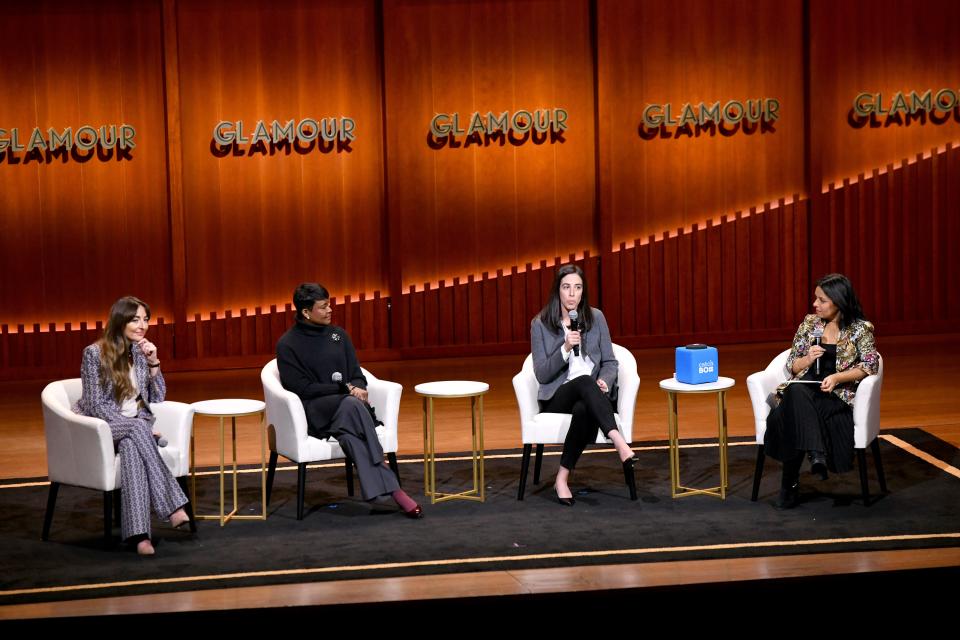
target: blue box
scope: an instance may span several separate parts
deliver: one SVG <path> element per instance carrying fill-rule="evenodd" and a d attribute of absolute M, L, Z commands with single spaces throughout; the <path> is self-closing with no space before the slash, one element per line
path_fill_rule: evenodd
<path fill-rule="evenodd" d="M 676 348 L 675 365 L 675 376 L 677 381 L 689 384 L 700 384 L 716 382 L 719 376 L 718 352 L 716 348 L 703 345 L 691 345 Z"/>

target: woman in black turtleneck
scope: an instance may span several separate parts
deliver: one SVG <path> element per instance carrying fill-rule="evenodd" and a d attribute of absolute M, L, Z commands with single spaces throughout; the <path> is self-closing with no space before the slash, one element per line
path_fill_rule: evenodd
<path fill-rule="evenodd" d="M 368 501 L 390 494 L 408 517 L 422 518 L 422 508 L 400 488 L 396 477 L 385 463 L 373 420 L 367 406 L 366 383 L 349 336 L 342 328 L 331 325 L 332 311 L 329 292 L 317 283 L 303 283 L 295 290 L 293 300 L 297 313 L 295 325 L 280 338 L 277 345 L 277 361 L 281 382 L 286 389 L 298 395 L 303 403 L 310 435 L 319 438 L 334 437 L 356 465 L 363 497 Z M 335 382 L 335 374 L 339 374 L 341 382 Z"/>

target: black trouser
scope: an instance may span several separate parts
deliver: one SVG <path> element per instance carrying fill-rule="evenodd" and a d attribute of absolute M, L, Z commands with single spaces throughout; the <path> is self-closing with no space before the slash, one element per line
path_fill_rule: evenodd
<path fill-rule="evenodd" d="M 564 444 L 560 464 L 569 470 L 573 470 L 579 458 L 587 445 L 595 441 L 598 428 L 606 436 L 617 428 L 612 401 L 609 396 L 601 391 L 596 381 L 590 376 L 584 375 L 564 383 L 555 393 L 553 397 L 544 403 L 542 411 L 554 413 L 572 413 L 572 420 Z"/>

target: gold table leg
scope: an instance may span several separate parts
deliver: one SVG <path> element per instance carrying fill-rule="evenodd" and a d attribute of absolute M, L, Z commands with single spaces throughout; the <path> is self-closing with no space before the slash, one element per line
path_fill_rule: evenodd
<path fill-rule="evenodd" d="M 679 448 L 677 394 L 673 392 L 667 391 L 668 399 L 668 414 L 669 444 L 671 475 L 671 493 L 673 498 L 680 498 L 695 495 L 709 495 L 725 500 L 726 496 L 726 491 L 729 486 L 728 474 L 727 439 L 727 414 L 725 389 L 717 392 L 718 440 L 720 472 L 720 486 L 708 488 L 694 488 L 683 486 L 680 482 L 679 459 Z"/>
<path fill-rule="evenodd" d="M 485 487 L 483 437 L 483 397 L 479 396 L 470 396 L 471 406 L 472 472 L 473 478 L 473 487 L 466 491 L 453 494 L 438 492 L 436 488 L 436 464 L 434 398 L 429 396 L 424 397 L 424 459 L 425 495 L 431 499 L 431 504 L 454 499 L 485 501 Z M 479 408 L 479 422 L 477 418 L 477 409 Z"/>

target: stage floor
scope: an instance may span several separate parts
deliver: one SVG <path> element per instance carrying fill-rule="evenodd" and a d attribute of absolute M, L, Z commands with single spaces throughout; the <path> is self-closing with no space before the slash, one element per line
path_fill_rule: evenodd
<path fill-rule="evenodd" d="M 677 585 L 853 572 L 885 571 L 960 565 L 960 547 L 934 550 L 894 551 L 615 565 L 592 567 L 489 572 L 465 582 L 457 575 L 341 581 L 336 583 L 291 585 L 110 598 L 44 605 L 22 605 L 0 608 L 0 618 L 220 609 L 247 606 L 280 606 L 295 602 L 311 605 L 623 588 L 671 584 Z M 917 427 L 960 447 L 960 413 L 949 373 L 960 356 L 958 335 L 878 338 L 886 369 L 881 409 L 882 429 Z M 364 363 L 378 377 L 404 385 L 399 424 L 400 455 L 422 454 L 422 401 L 412 390 L 420 382 L 448 379 L 480 379 L 492 386 L 485 399 L 485 444 L 488 449 L 519 448 L 519 420 L 511 380 L 522 364 L 523 356 L 488 357 Z M 39 395 L 47 381 L 0 382 L 0 478 L 43 478 L 46 474 L 45 449 Z M 641 381 L 635 419 L 634 443 L 666 439 L 667 405 L 657 381 L 673 374 L 672 349 L 635 349 Z M 720 372 L 738 382 L 728 395 L 730 436 L 753 435 L 753 419 L 745 384 L 746 375 L 763 368 L 786 345 L 765 343 L 721 347 Z M 169 399 L 186 402 L 223 397 L 263 398 L 257 369 L 168 374 Z M 437 446 L 443 453 L 469 449 L 469 407 L 466 400 L 437 402 Z M 681 438 L 708 438 L 716 436 L 716 405 L 712 397 L 680 399 Z M 197 425 L 199 465 L 213 465 L 219 459 L 212 422 Z M 259 443 L 250 420 L 240 428 L 239 451 L 242 462 L 259 462 Z"/>

